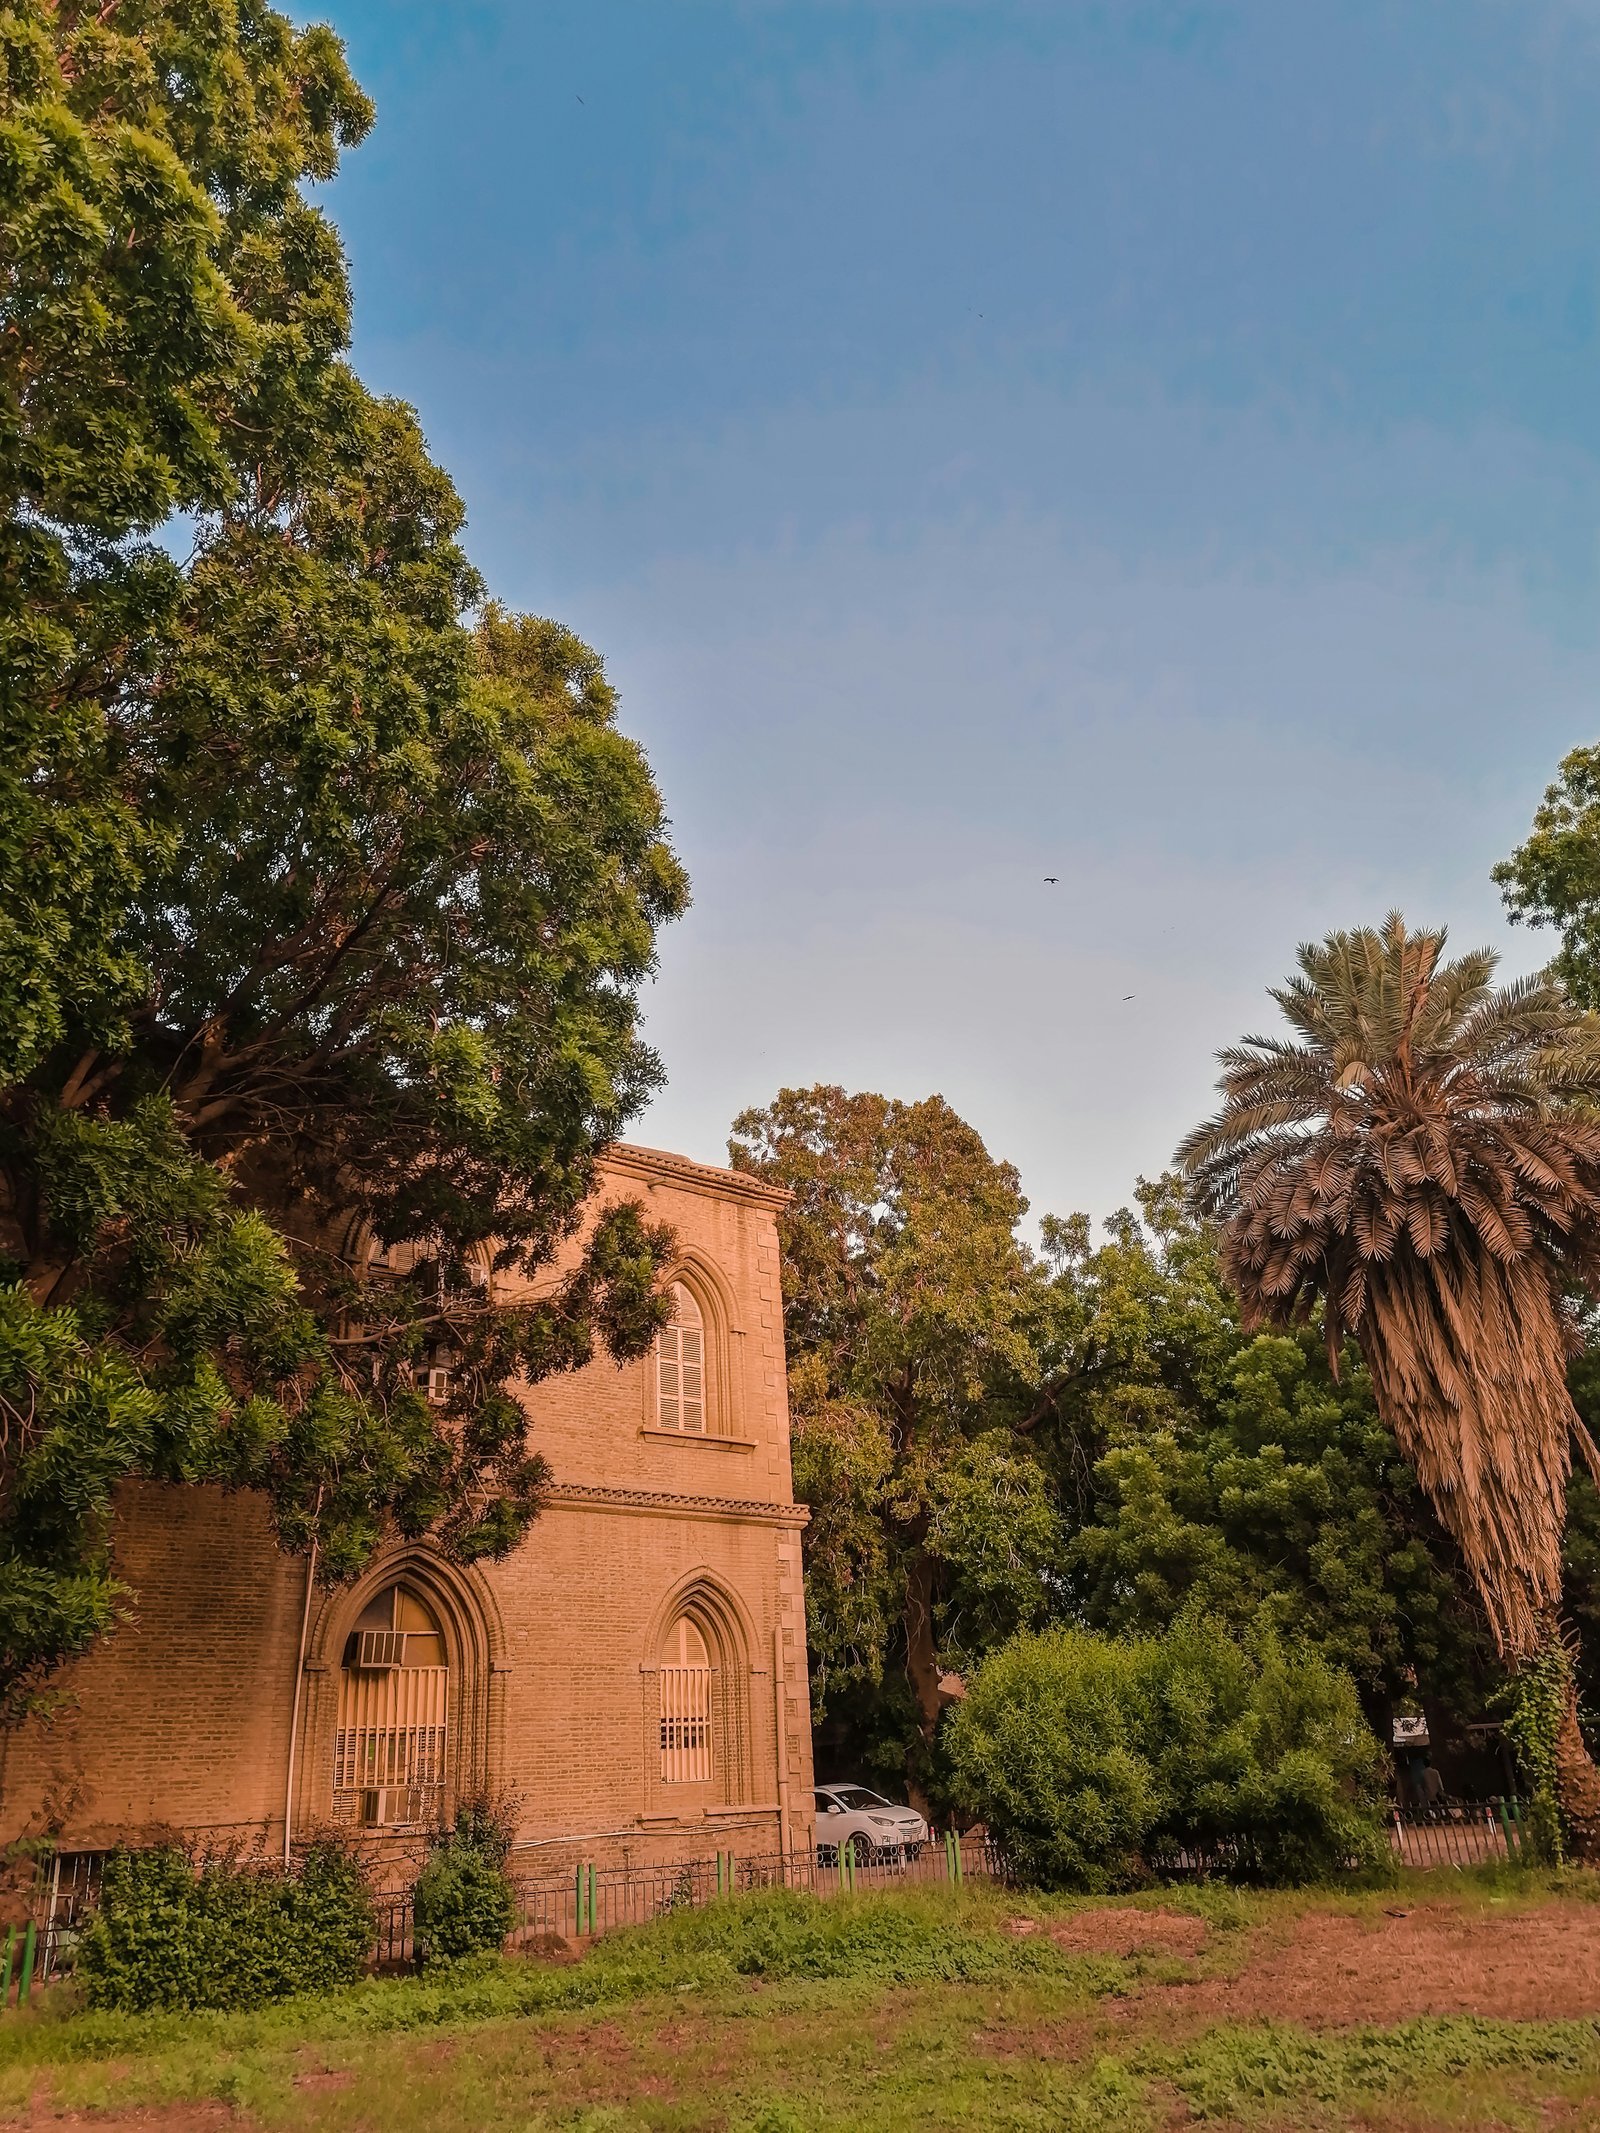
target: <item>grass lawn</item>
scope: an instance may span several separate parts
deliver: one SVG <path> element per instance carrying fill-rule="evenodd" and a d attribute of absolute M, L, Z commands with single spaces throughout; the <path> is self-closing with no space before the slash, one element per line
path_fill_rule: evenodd
<path fill-rule="evenodd" d="M 1200 1889 L 1111 1902 L 1032 1899 L 979 1888 L 820 1902 L 786 1895 L 740 1898 L 606 1939 L 578 1963 L 500 1962 L 443 1981 L 377 1980 L 345 1995 L 236 2016 L 107 2017 L 76 2012 L 67 1987 L 0 2023 L 0 2124 L 98 2127 L 105 2133 L 196 2133 L 210 2127 L 602 2133 L 602 2129 L 717 2129 L 717 2133 L 899 2133 L 899 2129 L 1002 2128 L 1120 2133 L 1187 2126 L 1399 2129 L 1600 2127 L 1600 1910 L 1583 1883 L 1455 1874 L 1361 1895 L 1249 1895 Z"/>

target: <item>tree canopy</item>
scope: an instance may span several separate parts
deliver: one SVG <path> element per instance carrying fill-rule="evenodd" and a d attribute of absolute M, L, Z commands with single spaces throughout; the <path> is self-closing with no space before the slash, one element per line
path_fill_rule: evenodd
<path fill-rule="evenodd" d="M 1224 1108 L 1181 1148 L 1198 1209 L 1223 1223 L 1223 1269 L 1249 1324 L 1291 1326 L 1319 1307 L 1332 1365 L 1347 1333 L 1360 1347 L 1381 1412 L 1474 1575 L 1500 1653 L 1517 1668 L 1559 1649 L 1562 1542 L 1574 1439 L 1594 1469 L 1600 1457 L 1572 1402 L 1566 1370 L 1582 1339 L 1572 1297 L 1600 1289 L 1600 1047 L 1592 1026 L 1551 977 L 1493 989 L 1494 955 L 1484 949 L 1446 963 L 1442 932 L 1413 932 L 1393 913 L 1381 929 L 1358 929 L 1300 949 L 1298 976 L 1272 994 L 1295 1032 L 1292 1039 L 1251 1038 L 1222 1055 Z M 1570 1697 L 1560 1754 L 1568 1819 L 1586 1850 L 1600 1843 L 1600 1782 L 1586 1757 Z"/>
<path fill-rule="evenodd" d="M 511 1386 L 651 1341 L 669 1238 L 626 1202 L 589 1229 L 566 1277 L 527 1284 L 576 1234 L 599 1152 L 660 1078 L 636 1021 L 657 930 L 687 902 L 658 795 L 595 656 L 563 628 L 488 604 L 459 540 L 463 509 L 405 406 L 370 396 L 342 358 L 350 325 L 345 263 L 333 229 L 301 193 L 371 121 L 334 37 L 250 0 L 136 0 L 98 9 L 33 1 L 0 20 L 0 307 L 0 887 L 0 1244 L 12 1281 L 0 1296 L 0 1697 L 12 1704 L 115 1617 L 107 1522 L 120 1479 L 213 1480 L 265 1490 L 286 1544 L 317 1542 L 330 1575 L 354 1570 L 386 1532 L 433 1533 L 463 1557 L 505 1551 L 528 1526 L 545 1476 Z M 418 1364 L 448 1361 L 450 1397 L 424 1399 Z"/>
<path fill-rule="evenodd" d="M 1318 1326 L 1248 1335 L 1220 1276 L 1216 1233 L 1184 1212 L 1167 1181 L 1142 1189 L 1143 1220 L 1124 1215 L 1093 1251 L 1080 1225 L 1052 1225 L 1056 1321 L 1072 1330 L 1083 1375 L 1057 1372 L 1074 1484 L 1061 1492 L 1070 1529 L 1063 1550 L 1070 1614 L 1093 1629 L 1154 1635 L 1183 1610 L 1198 1610 L 1244 1635 L 1267 1628 L 1352 1674 L 1376 1722 L 1417 1684 L 1470 1710 L 1483 1702 L 1493 1673 L 1482 1616 L 1456 1550 L 1437 1522 L 1378 1412 L 1360 1356 L 1348 1350 L 1333 1376 Z"/>
<path fill-rule="evenodd" d="M 770 1107 L 740 1114 L 729 1146 L 734 1165 L 788 1187 L 794 1198 L 780 1223 L 797 1494 L 813 1508 L 808 1541 L 808 1615 L 816 1691 L 824 1710 L 858 1684 L 879 1685 L 893 1656 L 915 1699 L 898 1753 L 931 1740 L 941 1709 L 940 1676 L 1046 1612 L 1059 1532 L 1038 1459 L 990 1407 L 998 1388 L 1028 1381 L 1035 1365 L 1025 1320 L 1035 1272 L 1015 1229 L 1026 1208 L 1014 1169 L 990 1158 L 979 1136 L 937 1096 L 915 1103 L 821 1086 L 781 1092 Z"/>
<path fill-rule="evenodd" d="M 1588 746 L 1571 751 L 1561 762 L 1559 778 L 1546 789 L 1527 840 L 1507 859 L 1493 869 L 1493 879 L 1501 886 L 1511 922 L 1558 929 L 1562 943 L 1553 968 L 1572 1000 L 1589 1010 L 1600 1009 L 1600 746 Z"/>

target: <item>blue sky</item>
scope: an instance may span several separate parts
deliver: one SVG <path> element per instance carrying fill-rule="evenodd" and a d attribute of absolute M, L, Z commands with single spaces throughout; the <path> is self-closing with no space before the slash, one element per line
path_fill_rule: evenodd
<path fill-rule="evenodd" d="M 1204 0 L 331 0 L 380 123 L 327 196 L 353 257 L 362 374 L 412 402 L 468 502 L 470 548 L 499 598 L 567 621 L 600 650 L 663 786 L 697 901 L 666 938 L 648 1020 L 671 1080 L 633 1136 L 718 1161 L 735 1110 L 810 1080 L 948 1097 L 1021 1172 L 1036 1209 L 1111 1211 L 1209 1106 L 1215 1048 L 1268 1019 L 1264 995 L 1304 937 L 1401 909 L 1531 968 L 1549 943 L 1505 927 L 1487 869 L 1518 841 L 1562 753 L 1600 730 L 1600 0 Z"/>

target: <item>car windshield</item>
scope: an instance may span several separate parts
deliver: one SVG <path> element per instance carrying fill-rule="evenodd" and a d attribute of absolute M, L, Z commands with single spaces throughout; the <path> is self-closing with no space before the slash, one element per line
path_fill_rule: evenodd
<path fill-rule="evenodd" d="M 847 1809 L 857 1810 L 871 1808 L 882 1808 L 893 1804 L 861 1787 L 842 1787 L 836 1789 L 831 1796 Z"/>

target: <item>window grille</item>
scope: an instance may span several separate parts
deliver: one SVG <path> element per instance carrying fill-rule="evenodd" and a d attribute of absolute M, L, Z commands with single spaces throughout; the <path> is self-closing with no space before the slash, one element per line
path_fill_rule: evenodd
<path fill-rule="evenodd" d="M 712 1776 L 712 1730 L 713 1672 L 703 1638 L 692 1623 L 681 1619 L 670 1634 L 659 1674 L 661 1766 L 663 1780 L 670 1783 L 704 1782 Z"/>
<path fill-rule="evenodd" d="M 704 1327 L 701 1313 L 691 1294 L 680 1284 L 672 1292 L 673 1318 L 658 1336 L 658 1426 L 691 1434 L 704 1434 L 707 1428 L 704 1375 Z"/>
<path fill-rule="evenodd" d="M 448 1723 L 449 1671 L 443 1660 L 443 1641 L 435 1623 L 413 1594 L 397 1586 L 364 1614 L 364 1624 L 379 1615 L 394 1627 L 363 1626 L 351 1641 L 340 1683 L 333 1780 L 336 1816 L 371 1826 L 430 1821 L 442 1808 Z"/>

